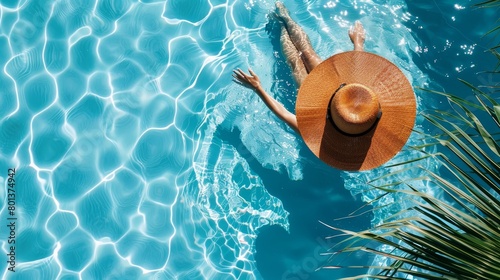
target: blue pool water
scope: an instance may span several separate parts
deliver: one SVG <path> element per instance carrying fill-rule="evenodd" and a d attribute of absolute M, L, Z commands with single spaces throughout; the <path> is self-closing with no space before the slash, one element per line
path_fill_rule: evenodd
<path fill-rule="evenodd" d="M 2 225 L 15 218 L 14 237 L 6 225 L 0 230 L 2 279 L 335 279 L 351 272 L 342 270 L 317 270 L 327 259 L 321 254 L 339 239 L 325 240 L 333 232 L 318 221 L 355 230 L 364 229 L 397 211 L 404 203 L 356 219 L 338 220 L 352 212 L 376 195 L 363 182 L 393 170 L 385 168 L 359 173 L 340 172 L 323 164 L 310 153 L 300 138 L 276 119 L 253 93 L 231 82 L 231 70 L 251 67 L 260 77 L 265 88 L 292 111 L 295 106 L 296 89 L 279 49 L 278 28 L 266 17 L 275 6 L 272 0 L 60 1 L 5 1 L 0 1 L 0 174 L 2 206 L 0 216 Z M 419 4 L 402 1 L 318 1 L 286 1 L 292 16 L 304 27 L 319 55 L 324 58 L 352 47 L 346 32 L 354 20 L 361 20 L 367 31 L 366 50 L 383 55 L 400 67 L 414 86 L 457 92 L 467 99 L 470 92 L 458 84 L 456 78 L 463 78 L 477 84 L 489 84 L 491 76 L 474 76 L 477 71 L 492 69 L 493 63 L 484 51 L 489 41 L 479 38 L 499 18 L 494 13 L 471 9 L 472 1 L 423 1 Z M 443 101 L 417 90 L 418 111 L 448 107 Z M 9 179 L 14 176 L 15 182 L 15 212 L 9 212 Z M 343 264 L 384 262 L 357 254 Z M 11 239 L 15 239 L 15 272 L 9 271 L 9 259 Z M 405 149 L 391 163 L 404 161 L 416 155 Z M 416 128 L 425 132 L 433 132 L 418 117 Z M 435 161 L 420 162 L 428 168 L 439 170 Z M 413 134 L 408 144 L 419 144 L 419 138 Z M 386 204 L 398 198 L 387 196 Z M 429 192 L 435 192 L 430 186 L 422 185 Z M 10 176 L 8 170 L 15 168 L 15 175 Z"/>

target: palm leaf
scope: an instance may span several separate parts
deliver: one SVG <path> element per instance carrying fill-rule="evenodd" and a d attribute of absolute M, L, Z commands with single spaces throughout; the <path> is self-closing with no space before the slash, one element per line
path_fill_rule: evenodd
<path fill-rule="evenodd" d="M 493 98 L 488 95 L 478 88 L 469 83 L 469 82 L 459 79 L 460 81 L 466 85 L 471 88 L 476 95 L 476 97 L 485 110 L 495 121 L 497 126 L 500 126 L 500 115 L 496 114 L 495 110 L 494 108 L 499 106 L 498 102 Z M 491 108 L 486 102 L 484 102 L 482 98 L 488 99 L 487 100 L 491 104 Z"/>
<path fill-rule="evenodd" d="M 498 0 L 488 0 L 474 5 L 474 6 L 482 8 L 490 8 L 498 6 L 500 6 L 500 1 Z"/>

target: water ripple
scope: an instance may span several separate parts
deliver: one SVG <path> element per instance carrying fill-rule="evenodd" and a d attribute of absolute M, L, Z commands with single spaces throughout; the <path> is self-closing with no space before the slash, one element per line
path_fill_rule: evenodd
<path fill-rule="evenodd" d="M 44 64 L 45 68 L 49 71 L 49 73 L 55 74 L 61 72 L 69 66 L 69 56 L 68 45 L 62 40 L 49 40 L 46 44 L 43 52 Z"/>
<path fill-rule="evenodd" d="M 15 56 L 8 61 L 5 67 L 6 73 L 10 75 L 18 84 L 23 83 L 31 77 L 32 73 L 40 73 L 43 69 L 43 63 L 41 57 L 42 48 L 37 47 L 25 51 Z"/>
<path fill-rule="evenodd" d="M 158 269 L 162 268 L 166 263 L 169 251 L 168 246 L 165 242 L 158 241 L 152 238 L 147 237 L 140 232 L 134 231 L 129 231 L 116 245 L 118 253 L 123 256 L 129 256 L 131 263 L 142 267 L 149 270 Z"/>
<path fill-rule="evenodd" d="M 169 166 L 169 172 L 180 173 L 185 163 L 185 158 L 183 154 L 184 149 L 183 138 L 179 131 L 173 127 L 163 131 L 151 130 L 142 135 L 137 144 L 134 150 L 133 155 L 134 162 L 136 163 L 144 175 L 148 178 L 154 179 L 162 175 L 165 171 L 163 166 Z"/>
<path fill-rule="evenodd" d="M 202 40 L 210 42 L 215 41 L 223 41 L 227 36 L 229 32 L 225 16 L 227 12 L 227 7 L 223 6 L 213 8 L 207 19 L 203 23 L 200 28 L 200 36 Z"/>
<path fill-rule="evenodd" d="M 75 215 L 69 212 L 56 212 L 47 220 L 46 227 L 49 233 L 55 236 L 56 240 L 60 240 L 68 234 L 77 228 L 78 222 Z"/>
<path fill-rule="evenodd" d="M 304 147 L 302 141 L 270 112 L 256 95 L 230 81 L 232 68 L 249 66 L 258 73 L 267 90 L 293 111 L 296 91 L 275 46 L 276 34 L 266 28 L 275 1 L 214 0 L 62 1 L 2 1 L 0 19 L 0 56 L 2 93 L 0 97 L 0 165 L 4 170 L 15 167 L 19 174 L 18 220 L 23 223 L 19 229 L 18 272 L 2 275 L 12 279 L 260 279 L 255 260 L 255 241 L 263 226 L 277 225 L 289 230 L 288 213 L 282 202 L 267 191 L 269 179 L 262 175 L 269 171 L 294 181 L 302 181 L 304 167 L 310 160 L 300 152 Z M 396 62 L 415 85 L 422 86 L 428 81 L 413 61 L 414 50 L 420 47 L 403 22 L 419 21 L 405 10 L 404 2 L 397 0 L 382 4 L 363 1 L 290 3 L 290 10 L 306 30 L 321 57 L 351 48 L 348 36 L 339 37 L 355 19 L 361 19 L 367 28 L 367 48 Z M 343 174 L 347 186 L 353 193 L 364 192 L 358 182 L 380 173 Z M 462 53 L 472 52 L 474 48 L 469 44 L 463 46 Z M 373 219 L 376 224 L 387 212 Z M 409 154 L 403 153 L 397 159 L 404 159 Z M 5 217 L 5 203 L 0 212 Z"/>
<path fill-rule="evenodd" d="M 94 247 L 94 243 L 92 238 L 84 230 L 78 229 L 69 234 L 59 241 L 61 245 L 61 247 L 58 253 L 58 259 L 62 266 L 71 271 L 77 272 L 82 270 L 86 266 L 89 264 L 93 256 Z"/>
<path fill-rule="evenodd" d="M 37 167 L 50 168 L 58 164 L 70 148 L 72 141 L 63 129 L 65 114 L 61 109 L 53 107 L 36 116 L 32 122 L 32 133 L 31 131 L 32 140 L 30 149 L 33 156 L 33 162 Z"/>
<path fill-rule="evenodd" d="M 108 73 L 100 71 L 96 71 L 92 73 L 92 74 L 88 79 L 88 91 L 93 94 L 95 94 L 101 97 L 107 97 L 111 96 L 112 92 L 112 86 L 110 82 L 110 77 Z"/>
<path fill-rule="evenodd" d="M 77 69 L 83 73 L 88 74 L 94 72 L 99 64 L 97 62 L 95 51 L 98 41 L 95 37 L 91 36 L 83 36 L 77 40 L 74 44 L 71 44 L 70 53 L 70 62 L 75 69 Z"/>
<path fill-rule="evenodd" d="M 95 11 L 98 16 L 105 21 L 115 21 L 121 17 L 130 9 L 132 5 L 132 1 L 128 0 L 121 1 L 101 0 L 97 2 L 96 11 Z"/>
<path fill-rule="evenodd" d="M 86 84 L 86 78 L 84 74 L 75 69 L 71 68 L 67 68 L 64 72 L 57 76 L 58 92 L 59 94 L 58 103 L 65 107 L 70 107 L 85 94 L 86 88 L 81 86 Z"/>
<path fill-rule="evenodd" d="M 49 75 L 42 73 L 42 74 L 34 76 L 28 80 L 25 84 L 23 88 L 25 106 L 33 113 L 38 113 L 43 109 L 47 107 L 56 100 L 56 85 L 54 79 Z"/>
<path fill-rule="evenodd" d="M 43 259 L 47 258 L 51 256 L 55 247 L 55 240 L 47 235 L 45 232 L 41 232 L 35 227 L 26 227 L 17 237 L 16 243 L 16 247 L 19 253 L 16 258 L 21 262 L 26 262 L 26 263 Z"/>
<path fill-rule="evenodd" d="M 29 120 L 23 114 L 17 114 L 12 117 L 8 118 L 2 122 L 2 124 L 0 127 L 0 139 L 7 139 L 10 141 L 2 142 L 0 148 L 1 153 L 7 157 L 12 157 L 15 152 L 20 145 L 24 137 L 26 137 L 29 131 Z"/>
<path fill-rule="evenodd" d="M 179 21 L 187 21 L 191 23 L 195 24 L 205 18 L 209 14 L 211 9 L 210 4 L 207 0 L 193 0 L 188 2 L 181 0 L 171 0 L 166 2 L 163 15 L 170 23 L 175 24 L 179 23 Z"/>

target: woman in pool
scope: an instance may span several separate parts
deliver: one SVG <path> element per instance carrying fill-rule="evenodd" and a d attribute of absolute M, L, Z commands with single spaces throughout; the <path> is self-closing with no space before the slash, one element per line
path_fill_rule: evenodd
<path fill-rule="evenodd" d="M 312 47 L 306 34 L 291 18 L 282 3 L 276 2 L 276 16 L 282 25 L 280 39 L 284 55 L 292 70 L 293 76 L 299 88 L 296 105 L 296 115 L 292 114 L 281 104 L 264 91 L 258 76 L 249 68 L 249 75 L 240 69 L 235 70 L 233 75 L 235 82 L 254 90 L 274 114 L 287 124 L 302 137 L 310 150 L 319 158 L 329 165 L 343 170 L 356 171 L 376 168 L 391 159 L 405 144 L 413 128 L 416 115 L 416 102 L 412 86 L 402 71 L 395 65 L 381 56 L 364 51 L 365 30 L 358 20 L 349 31 L 349 36 L 354 46 L 354 50 L 336 54 L 322 62 Z"/>
<path fill-rule="evenodd" d="M 316 66 L 322 62 L 321 58 L 317 55 L 312 46 L 307 35 L 303 30 L 290 16 L 287 9 L 281 2 L 277 2 L 275 14 L 281 24 L 281 31 L 280 40 L 284 55 L 292 70 L 293 76 L 299 88 L 305 78 Z M 240 69 L 234 70 L 233 76 L 236 82 L 255 91 L 258 95 L 272 112 L 292 128 L 295 132 L 299 133 L 296 116 L 290 112 L 281 104 L 272 97 L 263 89 L 258 76 L 249 68 L 249 75 Z M 361 23 L 357 20 L 355 24 L 349 31 L 349 35 L 354 47 L 354 51 L 363 51 L 363 46 L 365 38 L 365 32 Z"/>

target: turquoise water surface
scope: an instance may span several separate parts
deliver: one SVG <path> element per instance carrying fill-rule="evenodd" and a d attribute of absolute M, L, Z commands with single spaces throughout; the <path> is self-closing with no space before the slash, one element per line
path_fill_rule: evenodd
<path fill-rule="evenodd" d="M 365 181 L 394 170 L 388 167 L 359 173 L 342 172 L 324 165 L 309 152 L 300 138 L 271 114 L 252 92 L 233 83 L 231 77 L 232 69 L 251 67 L 260 77 L 265 88 L 293 112 L 297 90 L 279 48 L 279 27 L 267 17 L 274 8 L 274 1 L 258 0 L 31 1 L 0 1 L 0 140 L 1 224 L 15 223 L 14 229 L 3 225 L 0 238 L 3 257 L 0 266 L 4 279 L 335 279 L 350 273 L 343 270 L 316 270 L 327 261 L 322 254 L 338 239 L 326 240 L 333 232 L 318 221 L 354 229 L 364 229 L 403 208 L 404 202 L 362 218 L 338 221 L 378 194 L 368 191 Z M 457 76 L 484 85 L 491 77 L 476 78 L 475 72 L 492 69 L 484 51 L 487 43 L 479 38 L 499 16 L 468 8 L 475 2 L 464 0 L 416 3 L 395 0 L 385 1 L 297 1 L 285 2 L 295 20 L 304 27 L 321 58 L 353 48 L 346 33 L 355 20 L 361 20 L 367 31 L 366 50 L 382 55 L 399 66 L 414 86 L 469 93 L 456 83 Z M 444 108 L 448 105 L 416 90 L 418 111 Z M 344 264 L 361 260 L 367 264 L 385 261 L 356 254 Z M 412 159 L 415 153 L 405 148 L 391 163 Z M 418 116 L 415 129 L 432 132 Z M 419 164 L 437 171 L 437 163 L 430 160 Z M 419 144 L 419 137 L 412 135 L 408 144 Z M 381 203 L 388 203 L 398 198 L 388 196 Z M 422 189 L 434 192 L 431 186 L 421 185 Z M 477 18 L 475 24 L 468 24 L 470 17 Z"/>

